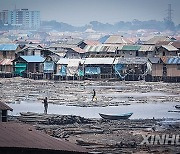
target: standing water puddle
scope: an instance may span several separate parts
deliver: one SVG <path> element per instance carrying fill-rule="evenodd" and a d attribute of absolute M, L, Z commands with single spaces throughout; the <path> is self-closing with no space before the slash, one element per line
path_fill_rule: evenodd
<path fill-rule="evenodd" d="M 130 112 L 133 112 L 133 115 L 129 118 L 132 119 L 144 119 L 149 118 L 147 119 L 158 118 L 176 118 L 176 119 L 180 118 L 180 113 L 178 112 L 167 112 L 172 110 L 174 111 L 176 110 L 174 106 L 178 103 L 176 102 L 165 102 L 163 103 L 137 103 L 130 105 L 111 106 L 103 107 L 81 107 L 69 106 L 53 104 L 49 104 L 48 111 L 49 114 L 57 114 L 70 115 L 74 115 L 81 116 L 87 118 L 100 118 L 99 113 L 112 114 L 118 114 Z M 20 112 L 31 112 L 42 113 L 44 112 L 44 108 L 43 103 L 39 102 L 28 101 L 22 101 L 21 103 L 17 104 L 8 104 L 9 106 L 13 108 L 13 112 L 9 113 L 12 115 L 19 115 Z"/>

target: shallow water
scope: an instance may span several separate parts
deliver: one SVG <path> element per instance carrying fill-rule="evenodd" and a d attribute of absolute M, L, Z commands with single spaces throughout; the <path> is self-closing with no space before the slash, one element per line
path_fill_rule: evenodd
<path fill-rule="evenodd" d="M 167 112 L 169 111 L 176 110 L 174 106 L 178 103 L 176 102 L 166 102 L 162 103 L 135 103 L 131 105 L 110 106 L 104 107 L 81 107 L 69 106 L 53 104 L 49 104 L 48 111 L 49 114 L 57 114 L 72 115 L 76 115 L 88 118 L 100 118 L 99 113 L 114 114 L 118 114 L 130 112 L 133 112 L 133 115 L 129 118 L 132 119 L 144 119 L 148 118 L 150 119 L 154 117 L 155 118 L 176 118 L 176 119 L 180 118 L 180 113 L 178 112 Z M 43 113 L 44 111 L 43 103 L 35 101 L 22 101 L 21 103 L 17 104 L 8 104 L 9 106 L 13 108 L 13 112 L 10 113 L 10 115 L 19 115 L 20 112 L 30 112 Z"/>

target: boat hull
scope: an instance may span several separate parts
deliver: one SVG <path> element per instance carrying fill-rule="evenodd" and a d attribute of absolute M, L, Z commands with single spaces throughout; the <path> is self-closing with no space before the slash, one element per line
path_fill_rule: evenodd
<path fill-rule="evenodd" d="M 103 119 L 116 120 L 127 119 L 134 113 L 130 113 L 119 115 L 111 115 L 103 114 L 99 113 L 99 114 Z"/>
<path fill-rule="evenodd" d="M 180 109 L 180 105 L 176 105 L 175 107 L 176 109 Z"/>

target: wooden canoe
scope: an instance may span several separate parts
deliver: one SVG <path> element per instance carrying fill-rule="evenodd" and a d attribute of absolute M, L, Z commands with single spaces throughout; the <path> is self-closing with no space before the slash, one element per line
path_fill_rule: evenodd
<path fill-rule="evenodd" d="M 175 105 L 176 110 L 177 109 L 180 109 L 180 105 Z"/>
<path fill-rule="evenodd" d="M 131 113 L 127 113 L 118 115 L 111 115 L 99 113 L 99 114 L 103 119 L 116 120 L 127 119 L 134 113 L 129 112 Z"/>

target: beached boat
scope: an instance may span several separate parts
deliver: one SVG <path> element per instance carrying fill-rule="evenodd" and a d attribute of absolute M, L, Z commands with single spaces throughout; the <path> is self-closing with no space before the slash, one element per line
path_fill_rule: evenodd
<path fill-rule="evenodd" d="M 180 105 L 175 105 L 176 110 L 177 109 L 180 109 Z"/>
<path fill-rule="evenodd" d="M 131 113 L 127 113 L 118 115 L 112 115 L 111 113 L 111 115 L 99 113 L 100 116 L 105 119 L 114 120 L 127 119 L 134 113 L 129 112 Z"/>

